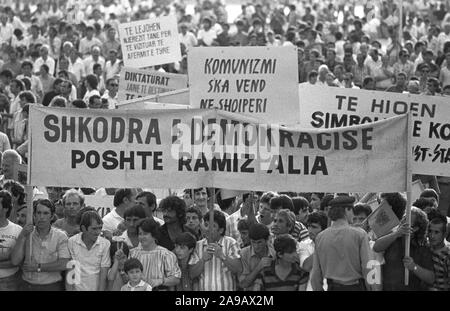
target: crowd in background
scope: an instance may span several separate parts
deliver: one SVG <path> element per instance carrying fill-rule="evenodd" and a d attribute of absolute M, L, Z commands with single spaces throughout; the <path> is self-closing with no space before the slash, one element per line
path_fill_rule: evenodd
<path fill-rule="evenodd" d="M 100 189 L 67 190 L 47 187 L 45 198 L 34 201 L 34 225 L 26 223 L 26 208 L 23 185 L 13 181 L 15 164 L 28 161 L 28 114 L 30 105 L 87 109 L 116 109 L 119 75 L 123 66 L 118 29 L 120 23 L 173 14 L 177 16 L 182 56 L 180 62 L 148 68 L 165 72 L 187 74 L 187 52 L 196 46 L 295 46 L 298 52 L 298 82 L 325 86 L 438 96 L 450 96 L 450 1 L 403 0 L 402 17 L 396 1 L 267 1 L 243 2 L 235 20 L 230 20 L 229 4 L 218 1 L 185 2 L 112 0 L 96 1 L 2 1 L 0 6 L 0 150 L 3 154 L 0 199 L 0 290 L 222 290 L 409 290 L 449 290 L 450 261 L 448 243 L 447 216 L 450 211 L 450 177 L 417 176 L 429 187 L 413 205 L 411 226 L 404 223 L 406 200 L 400 193 L 378 194 L 378 203 L 387 202 L 402 223 L 389 234 L 376 238 L 364 220 L 372 213 L 372 207 L 348 194 L 280 194 L 269 192 L 222 199 L 220 190 L 210 196 L 205 188 L 188 190 L 182 194 L 157 199 L 153 193 L 131 189 L 107 189 L 114 197 L 114 209 L 102 219 L 95 211 L 84 206 L 84 196 Z M 379 262 L 380 280 L 372 283 L 367 280 L 369 260 Z M 404 258 L 404 236 L 411 233 L 411 256 Z M 214 222 L 209 223 L 208 203 L 215 200 Z M 410 286 L 403 286 L 405 267 L 411 272 Z"/>

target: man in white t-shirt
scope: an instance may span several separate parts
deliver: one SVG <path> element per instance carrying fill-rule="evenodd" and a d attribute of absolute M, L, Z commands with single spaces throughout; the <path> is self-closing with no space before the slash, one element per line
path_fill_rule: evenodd
<path fill-rule="evenodd" d="M 126 208 L 133 206 L 135 204 L 136 190 L 134 189 L 127 189 L 123 188 L 117 190 L 114 196 L 113 205 L 116 207 L 102 219 L 103 223 L 103 227 L 102 231 L 106 233 L 111 235 L 116 233 L 118 228 L 120 224 L 124 222 L 124 218 L 123 218 Z"/>
<path fill-rule="evenodd" d="M 213 42 L 217 37 L 217 33 L 216 32 L 212 27 L 212 22 L 210 18 L 206 16 L 203 20 L 203 28 L 199 30 L 197 37 L 199 46 L 211 46 Z"/>
<path fill-rule="evenodd" d="M 15 291 L 19 289 L 20 276 L 18 267 L 13 265 L 10 260 L 11 252 L 22 229 L 19 225 L 15 224 L 8 220 L 9 217 L 12 210 L 12 196 L 7 190 L 1 190 L 0 193 L 0 291 Z"/>

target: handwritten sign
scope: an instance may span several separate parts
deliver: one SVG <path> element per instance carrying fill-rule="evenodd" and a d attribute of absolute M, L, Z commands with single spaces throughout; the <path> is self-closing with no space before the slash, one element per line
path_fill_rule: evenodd
<path fill-rule="evenodd" d="M 450 98 L 442 96 L 428 96 L 342 88 L 314 86 L 299 84 L 301 118 L 300 123 L 301 127 L 321 129 L 350 126 L 358 124 L 365 124 L 386 118 L 410 112 L 412 117 L 412 152 L 413 156 L 412 171 L 415 174 L 450 176 Z"/>
<path fill-rule="evenodd" d="M 180 44 L 177 26 L 177 20 L 175 15 L 161 17 L 128 23 L 119 24 L 119 33 L 124 63 L 126 67 L 140 68 L 145 67 L 163 64 L 176 62 L 181 59 L 181 55 Z"/>
<path fill-rule="evenodd" d="M 188 69 L 190 89 L 190 101 L 193 108 L 209 109 L 213 108 L 255 117 L 268 122 L 287 124 L 298 123 L 300 117 L 298 103 L 298 76 L 297 47 L 204 47 L 188 49 Z"/>
<path fill-rule="evenodd" d="M 30 106 L 31 142 L 31 160 L 30 183 L 34 185 L 54 185 L 70 187 L 105 187 L 124 188 L 141 187 L 178 189 L 208 187 L 257 191 L 292 191 L 296 190 L 330 192 L 404 191 L 406 187 L 408 154 L 407 115 L 399 116 L 373 123 L 351 127 L 324 130 L 299 129 L 280 126 L 276 124 L 259 123 L 256 119 L 218 110 L 198 109 L 172 110 L 122 110 L 62 109 L 36 106 Z"/>
<path fill-rule="evenodd" d="M 118 97 L 118 102 L 127 101 L 134 98 L 139 98 L 154 94 L 159 94 L 178 89 L 182 89 L 187 87 L 187 76 L 185 75 L 167 73 L 155 71 L 139 70 L 140 69 L 128 68 L 126 67 L 121 70 Z"/>

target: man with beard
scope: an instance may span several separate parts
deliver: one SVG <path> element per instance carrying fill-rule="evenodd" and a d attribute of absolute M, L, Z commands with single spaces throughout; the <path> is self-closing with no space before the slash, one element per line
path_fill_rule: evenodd
<path fill-rule="evenodd" d="M 68 244 L 68 248 L 73 261 L 77 262 L 74 272 L 77 273 L 77 265 L 79 265 L 79 282 L 71 279 L 72 274 L 69 272 L 67 276 L 67 290 L 72 291 L 106 291 L 107 272 L 111 265 L 111 261 L 109 252 L 110 246 L 110 242 L 106 239 L 100 236 L 103 224 L 100 216 L 95 211 L 87 211 L 82 214 L 81 218 L 80 227 L 82 232 L 70 238 Z"/>
<path fill-rule="evenodd" d="M 70 237 L 80 232 L 80 228 L 77 222 L 77 216 L 80 210 L 84 205 L 84 195 L 78 191 L 74 189 L 70 189 L 63 195 L 62 201 L 64 208 L 64 218 L 57 220 L 53 225 L 54 227 L 62 230 Z"/>
<path fill-rule="evenodd" d="M 63 290 L 63 285 L 61 272 L 65 270 L 70 257 L 67 244 L 68 241 L 67 236 L 64 232 L 51 226 L 51 220 L 55 212 L 55 208 L 52 202 L 47 199 L 39 199 L 33 203 L 33 209 L 35 228 L 32 223 L 25 225 L 12 252 L 11 261 L 13 265 L 17 265 L 22 264 L 23 278 L 22 290 L 27 291 L 59 291 Z"/>
<path fill-rule="evenodd" d="M 160 203 L 160 208 L 163 212 L 163 219 L 165 224 L 160 228 L 160 236 L 158 240 L 158 244 L 163 247 L 173 252 L 175 246 L 174 242 L 177 236 L 185 231 L 184 226 L 186 222 L 186 205 L 184 200 L 178 197 L 174 196 L 170 196 L 163 199 Z"/>

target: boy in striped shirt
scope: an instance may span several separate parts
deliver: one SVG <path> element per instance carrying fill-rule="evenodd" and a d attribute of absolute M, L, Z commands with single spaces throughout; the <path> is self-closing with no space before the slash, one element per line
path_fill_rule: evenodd
<path fill-rule="evenodd" d="M 232 291 L 236 290 L 236 275 L 240 274 L 242 270 L 242 265 L 240 260 L 239 247 L 237 241 L 231 237 L 225 236 L 226 226 L 226 219 L 223 212 L 215 210 L 213 217 L 214 223 L 211 229 L 209 226 L 209 219 L 210 213 L 204 214 L 204 224 L 206 236 L 210 237 L 210 231 L 212 231 L 212 238 L 209 242 L 206 238 L 197 242 L 195 250 L 189 263 L 190 267 L 190 275 L 192 279 L 199 278 L 195 285 L 196 289 L 202 291 Z"/>

